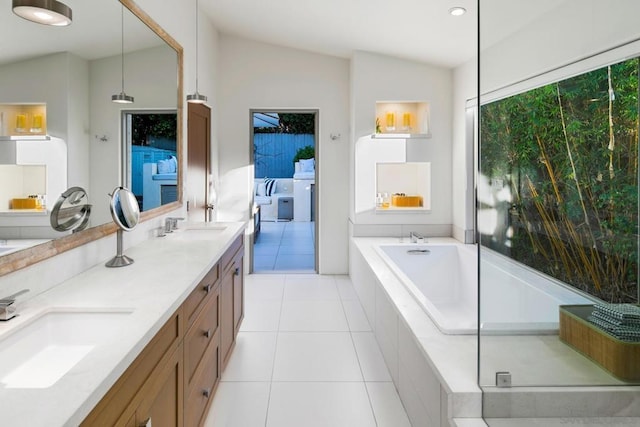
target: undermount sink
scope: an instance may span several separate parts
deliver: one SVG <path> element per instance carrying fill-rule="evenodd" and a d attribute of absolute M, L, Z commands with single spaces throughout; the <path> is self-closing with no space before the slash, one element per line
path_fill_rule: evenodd
<path fill-rule="evenodd" d="M 45 388 L 50 387 L 66 374 L 94 349 L 113 340 L 122 329 L 124 322 L 132 311 L 119 310 L 99 311 L 90 310 L 76 311 L 51 310 L 7 333 L 7 336 L 0 339 L 0 388 Z"/>
<path fill-rule="evenodd" d="M 202 225 L 200 226 L 188 226 L 177 229 L 166 235 L 176 239 L 197 240 L 208 240 L 213 239 L 225 231 L 228 227 L 225 225 Z"/>

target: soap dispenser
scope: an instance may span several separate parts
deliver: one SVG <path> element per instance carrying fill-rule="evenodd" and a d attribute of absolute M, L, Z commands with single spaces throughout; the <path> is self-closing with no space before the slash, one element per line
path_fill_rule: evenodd
<path fill-rule="evenodd" d="M 377 193 L 376 198 L 376 207 L 378 208 L 382 208 L 383 204 L 383 197 L 381 193 Z"/>

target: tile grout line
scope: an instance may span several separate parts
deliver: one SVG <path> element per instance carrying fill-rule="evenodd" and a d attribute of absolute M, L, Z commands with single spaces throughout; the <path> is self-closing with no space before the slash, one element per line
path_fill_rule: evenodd
<path fill-rule="evenodd" d="M 273 259 L 273 263 L 270 268 L 262 270 L 255 270 L 255 273 L 279 271 L 276 267 L 279 261 L 283 262 L 288 258 L 297 254 L 283 254 L 281 251 L 283 244 L 290 240 L 293 241 L 295 240 L 286 236 L 288 232 L 287 229 L 291 227 L 291 233 L 296 234 L 300 234 L 300 230 L 297 230 L 294 226 L 292 229 L 292 224 L 297 224 L 293 222 L 281 222 L 277 221 L 275 222 L 269 222 L 269 224 L 274 224 L 274 226 L 268 228 L 273 228 L 273 234 L 277 236 L 277 244 L 278 248 Z M 315 256 L 316 251 L 315 240 L 315 235 L 311 231 L 310 235 L 312 243 L 312 252 L 311 256 Z M 281 271 L 292 272 L 318 272 L 313 269 L 304 269 L 296 270 L 284 269 Z M 310 221 L 308 226 L 313 230 L 313 226 L 314 222 Z M 302 229 L 305 239 L 308 235 L 305 233 L 303 227 Z M 264 233 L 267 234 L 268 232 L 265 228 Z"/>
<path fill-rule="evenodd" d="M 283 274 L 281 279 L 283 284 L 282 288 L 282 292 L 280 296 L 280 311 L 279 315 L 277 328 L 276 333 L 276 339 L 274 352 L 274 356 L 272 366 L 271 378 L 269 382 L 269 392 L 267 402 L 267 407 L 265 415 L 265 420 L 264 425 L 267 427 L 269 416 L 269 410 L 271 399 L 276 360 L 278 350 L 278 346 L 280 331 L 280 324 L 282 316 L 282 312 L 284 300 L 284 295 L 286 284 L 286 276 Z"/>
<path fill-rule="evenodd" d="M 369 405 L 376 427 L 378 426 L 378 421 L 374 409 L 369 390 L 366 384 L 367 382 L 363 371 L 360 354 L 359 356 L 356 346 L 354 338 L 349 321 L 348 317 L 347 317 L 343 299 L 334 276 L 334 281 L 339 297 L 340 302 L 346 319 L 349 330 L 349 334 L 351 341 L 356 357 L 358 361 L 358 365 L 362 378 L 362 383 L 366 392 Z"/>

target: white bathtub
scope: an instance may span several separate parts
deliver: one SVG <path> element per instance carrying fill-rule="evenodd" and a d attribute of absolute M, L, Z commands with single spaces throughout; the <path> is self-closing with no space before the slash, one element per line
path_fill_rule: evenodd
<path fill-rule="evenodd" d="M 375 248 L 378 253 L 442 332 L 446 334 L 476 334 L 478 321 L 477 245 L 449 244 L 382 244 Z M 490 251 L 483 250 L 481 268 L 481 333 L 502 334 L 523 334 L 557 333 L 558 328 L 558 306 L 562 304 L 588 304 L 594 302 L 550 279 Z"/>

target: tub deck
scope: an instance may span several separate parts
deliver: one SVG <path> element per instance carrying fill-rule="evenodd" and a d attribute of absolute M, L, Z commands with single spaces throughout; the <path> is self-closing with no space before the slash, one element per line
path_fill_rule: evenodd
<path fill-rule="evenodd" d="M 398 244 L 398 238 L 353 237 L 350 246 L 350 269 L 353 283 L 375 333 L 390 371 L 406 407 L 411 406 L 416 402 L 406 402 L 412 383 L 421 384 L 420 389 L 426 389 L 436 378 L 441 395 L 435 398 L 443 405 L 439 415 L 453 426 L 472 425 L 467 423 L 482 422 L 483 393 L 478 385 L 478 377 L 483 385 L 485 413 L 489 418 L 523 418 L 535 423 L 538 418 L 555 417 L 562 420 L 572 420 L 576 413 L 583 417 L 600 417 L 608 422 L 614 422 L 607 416 L 626 415 L 625 421 L 640 422 L 640 388 L 627 386 L 560 341 L 556 335 L 510 335 L 482 336 L 479 343 L 476 335 L 447 335 L 442 333 L 380 256 L 375 247 L 381 244 Z M 514 387 L 510 389 L 495 388 L 495 374 L 499 371 L 509 371 L 512 375 Z M 452 238 L 432 238 L 429 243 L 458 243 Z M 477 361 L 480 344 L 481 372 L 478 376 Z M 592 406 L 586 402 L 603 402 Z M 428 368 L 433 374 L 423 373 Z M 532 406 L 534 400 L 541 403 Z M 604 402 L 616 402 L 615 406 Z M 424 357 L 421 363 L 418 356 Z"/>

